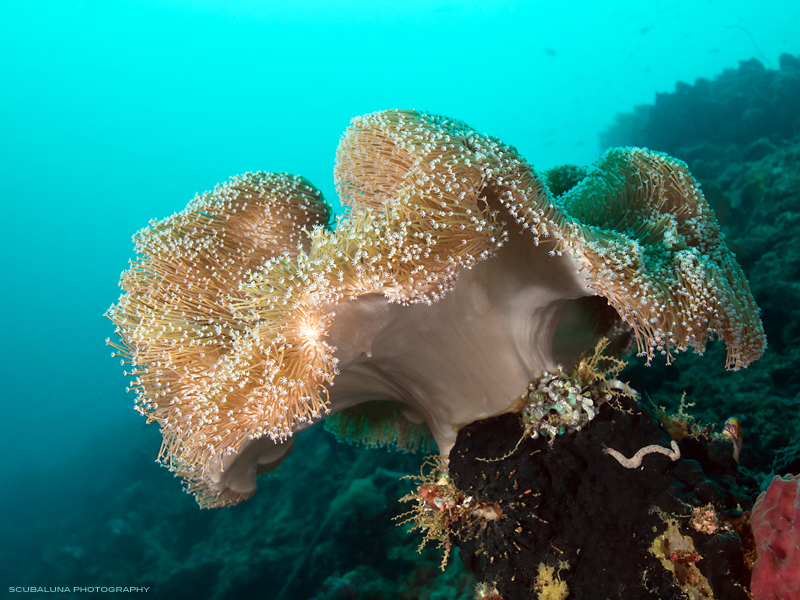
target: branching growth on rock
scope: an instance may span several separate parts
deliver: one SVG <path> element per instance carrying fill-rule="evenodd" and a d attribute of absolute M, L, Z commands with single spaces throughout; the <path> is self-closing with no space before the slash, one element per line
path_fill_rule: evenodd
<path fill-rule="evenodd" d="M 411 510 L 396 517 L 400 524 L 411 523 L 411 530 L 420 530 L 425 533 L 419 548 L 419 552 L 429 541 L 437 543 L 437 548 L 445 548 L 441 568 L 445 569 L 451 548 L 450 537 L 472 538 L 481 534 L 489 522 L 496 521 L 502 517 L 502 509 L 498 503 L 484 503 L 456 488 L 449 476 L 443 460 L 439 457 L 425 462 L 419 476 L 407 476 L 420 485 L 417 490 L 402 497 L 401 501 L 412 501 L 416 503 Z M 457 523 L 463 523 L 457 533 L 453 526 Z"/>

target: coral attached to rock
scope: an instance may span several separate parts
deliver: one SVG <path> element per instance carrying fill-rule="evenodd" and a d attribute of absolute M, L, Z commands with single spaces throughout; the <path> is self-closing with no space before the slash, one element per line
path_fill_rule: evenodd
<path fill-rule="evenodd" d="M 256 475 L 279 464 L 291 448 L 290 437 L 327 415 L 379 399 L 410 425 L 426 423 L 444 457 L 465 424 L 506 412 L 534 378 L 572 364 L 602 333 L 622 338 L 631 332 L 641 355 L 651 358 L 693 348 L 700 353 L 715 334 L 727 343 L 726 367 L 737 369 L 760 357 L 766 344 L 758 311 L 742 272 L 722 238 L 713 213 L 685 164 L 660 153 L 635 148 L 609 149 L 577 184 L 557 198 L 515 149 L 456 120 L 415 111 L 392 110 L 355 118 L 339 145 L 335 175 L 339 193 L 350 211 L 333 232 L 325 227 L 329 213 L 318 192 L 305 180 L 287 175 L 247 174 L 194 201 L 182 213 L 151 225 L 136 236 L 139 258 L 122 278 L 123 297 L 108 313 L 118 328 L 120 354 L 131 364 L 139 411 L 162 426 L 162 460 L 183 477 L 204 507 L 238 503 L 254 493 Z"/>

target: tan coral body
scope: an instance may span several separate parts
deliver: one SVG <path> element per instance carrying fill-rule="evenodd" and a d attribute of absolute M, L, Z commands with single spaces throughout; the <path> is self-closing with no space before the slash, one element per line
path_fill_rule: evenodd
<path fill-rule="evenodd" d="M 758 313 L 742 273 L 722 239 L 712 213 L 683 162 L 639 148 L 609 150 L 579 186 L 556 199 L 516 150 L 457 121 L 413 111 L 386 111 L 355 119 L 340 143 L 335 174 L 338 191 L 351 211 L 332 232 L 323 227 L 328 212 L 309 183 L 286 175 L 274 192 L 260 184 L 243 184 L 248 175 L 199 205 L 139 233 L 141 259 L 123 277 L 124 296 L 110 312 L 123 340 L 121 349 L 134 365 L 140 410 L 160 423 L 166 440 L 161 455 L 186 478 L 204 506 L 234 503 L 252 494 L 256 472 L 280 461 L 288 438 L 324 415 L 370 399 L 402 402 L 406 419 L 428 422 L 443 455 L 453 443 L 458 428 L 475 419 L 504 412 L 535 375 L 587 349 L 587 340 L 568 332 L 580 330 L 586 317 L 582 297 L 601 296 L 633 330 L 642 355 L 692 348 L 701 351 L 712 332 L 727 341 L 729 368 L 740 368 L 759 357 L 765 344 Z M 285 239 L 265 248 L 265 233 L 278 227 Z M 273 216 L 246 220 L 255 203 Z M 273 217 L 282 211 L 290 217 L 286 223 Z M 240 208 L 240 196 L 248 198 L 248 209 Z"/>

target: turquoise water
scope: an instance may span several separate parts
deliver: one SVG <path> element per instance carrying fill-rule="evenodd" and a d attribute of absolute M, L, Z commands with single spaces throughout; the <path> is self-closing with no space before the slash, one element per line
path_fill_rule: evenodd
<path fill-rule="evenodd" d="M 781 53 L 800 54 L 800 6 L 793 1 L 731 2 L 577 2 L 573 3 L 432 1 L 428 2 L 192 2 L 188 1 L 12 2 L 0 6 L 0 196 L 6 220 L 3 235 L 2 440 L 6 449 L 3 473 L 2 524 L 8 552 L 34 558 L 70 547 L 84 566 L 92 544 L 81 536 L 124 482 L 147 478 L 178 496 L 187 515 L 196 509 L 168 474 L 151 463 L 158 450 L 158 434 L 134 412 L 121 367 L 103 343 L 114 328 L 102 315 L 118 295 L 117 279 L 132 255 L 131 235 L 153 218 L 162 218 L 182 208 L 193 195 L 247 170 L 283 171 L 306 176 L 336 205 L 331 171 L 338 139 L 353 116 L 388 108 L 418 108 L 455 117 L 518 148 L 538 170 L 565 163 L 588 164 L 600 154 L 598 138 L 618 114 L 674 89 L 676 82 L 713 76 L 751 57 L 774 69 Z M 2 586 L 62 585 L 38 575 L 24 576 L 11 558 L 0 571 Z M 104 514 L 102 531 L 124 527 Z M 64 585 L 94 585 L 85 581 L 65 581 Z"/>

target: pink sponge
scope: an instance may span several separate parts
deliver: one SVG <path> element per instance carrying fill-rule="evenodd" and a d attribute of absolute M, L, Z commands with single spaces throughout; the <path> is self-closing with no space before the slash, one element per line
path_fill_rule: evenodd
<path fill-rule="evenodd" d="M 753 567 L 751 587 L 755 600 L 800 600 L 800 475 L 781 478 L 775 476 L 766 492 L 760 494 L 753 509 L 751 522 L 754 536 L 758 551 L 758 557 Z"/>

